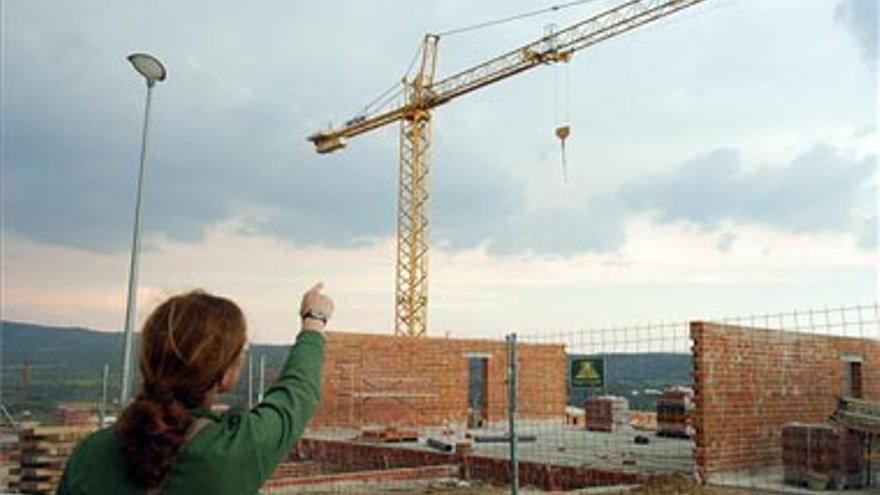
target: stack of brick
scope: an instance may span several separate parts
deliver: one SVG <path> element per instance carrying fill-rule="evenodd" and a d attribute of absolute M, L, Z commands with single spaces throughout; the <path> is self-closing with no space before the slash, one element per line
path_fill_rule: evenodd
<path fill-rule="evenodd" d="M 59 405 L 55 412 L 57 423 L 66 426 L 85 426 L 95 423 L 95 419 L 93 414 L 88 408 L 76 405 Z"/>
<path fill-rule="evenodd" d="M 605 396 L 597 396 L 588 398 L 585 404 L 586 429 L 591 431 L 614 432 L 619 430 L 629 424 L 629 405 L 627 399 L 620 397 L 607 395 Z"/>
<path fill-rule="evenodd" d="M 305 461 L 306 462 L 283 462 L 278 465 L 270 477 L 272 480 L 304 477 L 325 474 L 334 472 L 335 471 L 318 463 Z"/>
<path fill-rule="evenodd" d="M 825 424 L 790 423 L 783 428 L 783 448 L 784 478 L 786 483 L 799 486 L 807 486 L 817 489 L 830 489 L 862 488 L 865 483 L 865 467 L 862 452 L 862 437 L 858 434 L 846 429 Z"/>
<path fill-rule="evenodd" d="M 83 426 L 57 426 L 53 427 L 33 427 L 22 429 L 19 433 L 19 447 L 18 458 L 19 466 L 12 475 L 18 475 L 17 488 L 21 493 L 38 494 L 51 494 L 55 492 L 63 471 L 64 463 L 77 443 L 93 431 L 93 427 Z"/>
<path fill-rule="evenodd" d="M 0 451 L 0 493 L 4 493 L 7 491 L 13 491 L 17 489 L 20 480 L 19 475 L 19 464 L 17 460 L 21 457 L 17 444 L 12 444 L 4 445 L 2 451 Z"/>
<path fill-rule="evenodd" d="M 680 438 L 690 438 L 694 432 L 692 424 L 693 398 L 693 389 L 686 387 L 674 387 L 664 391 L 657 400 L 657 436 Z"/>

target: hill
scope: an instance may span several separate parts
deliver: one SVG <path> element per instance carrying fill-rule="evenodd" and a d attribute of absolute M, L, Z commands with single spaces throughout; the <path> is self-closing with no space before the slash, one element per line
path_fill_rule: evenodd
<path fill-rule="evenodd" d="M 582 406 L 589 393 L 619 395 L 629 399 L 631 409 L 644 410 L 655 410 L 656 400 L 659 391 L 672 386 L 690 386 L 692 382 L 692 360 L 690 354 L 680 353 L 607 353 L 590 356 L 603 358 L 605 362 L 606 384 L 604 389 L 593 390 L 579 389 L 569 389 L 569 404 Z M 569 363 L 573 356 L 569 356 Z"/>
<path fill-rule="evenodd" d="M 101 376 L 105 363 L 110 366 L 109 397 L 118 397 L 121 361 L 122 335 L 117 332 L 103 332 L 80 328 L 63 328 L 0 320 L 0 346 L 2 361 L 2 387 L 4 404 L 16 415 L 27 409 L 40 418 L 50 418 L 56 404 L 71 402 L 99 403 L 101 396 Z M 568 404 L 582 405 L 588 393 L 608 393 L 628 397 L 633 409 L 651 410 L 655 407 L 656 395 L 651 392 L 675 385 L 691 384 L 691 360 L 689 354 L 665 353 L 627 353 L 623 354 L 600 354 L 595 357 L 605 357 L 607 382 L 604 390 L 569 389 Z M 287 354 L 288 345 L 255 345 L 251 347 L 251 356 L 265 356 L 267 384 L 274 379 Z M 247 400 L 246 370 L 236 390 L 224 396 L 222 400 L 233 405 L 244 405 Z M 259 363 L 253 362 L 255 378 Z"/>
<path fill-rule="evenodd" d="M 108 397 L 118 397 L 121 364 L 122 336 L 121 332 L 105 332 L 73 327 L 55 327 L 0 320 L 0 340 L 2 363 L 2 380 L 3 402 L 15 416 L 27 410 L 40 419 L 49 419 L 58 403 L 88 402 L 97 404 L 101 400 L 103 366 L 109 364 Z M 289 347 L 258 345 L 251 347 L 253 355 L 266 355 L 267 381 L 274 377 L 274 371 L 280 367 Z M 239 405 L 247 401 L 247 381 L 242 379 L 236 390 L 222 398 L 226 402 Z"/>

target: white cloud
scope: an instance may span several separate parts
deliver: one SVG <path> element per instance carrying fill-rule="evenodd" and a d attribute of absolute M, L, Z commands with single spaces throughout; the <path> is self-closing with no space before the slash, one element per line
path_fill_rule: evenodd
<path fill-rule="evenodd" d="M 148 175 L 142 309 L 154 305 L 163 294 L 202 285 L 242 300 L 259 340 L 281 340 L 294 322 L 297 291 L 322 277 L 340 303 L 337 327 L 387 333 L 391 325 L 397 149 L 396 128 L 358 138 L 343 155 L 316 156 L 304 138 L 329 118 L 343 119 L 398 78 L 423 33 L 534 9 L 527 1 L 421 3 L 401 0 L 244 4 L 114 1 L 56 2 L 33 0 L 3 4 L 4 129 L 2 203 L 4 216 L 3 317 L 117 328 L 122 321 L 143 89 L 123 58 L 134 49 L 162 56 L 171 75 L 156 92 L 152 157 Z M 837 2 L 782 1 L 710 3 L 580 53 L 566 69 L 570 82 L 569 184 L 561 184 L 553 89 L 554 69 L 533 71 L 446 105 L 435 113 L 432 214 L 431 325 L 439 331 L 474 334 L 549 327 L 565 329 L 618 322 L 690 317 L 696 312 L 724 314 L 876 298 L 872 252 L 856 247 L 855 233 L 874 232 L 876 191 L 842 189 L 829 225 L 841 220 L 848 228 L 784 233 L 784 222 L 768 219 L 761 227 L 737 205 L 726 202 L 708 229 L 680 223 L 700 211 L 647 219 L 640 208 L 617 208 L 607 200 L 636 179 L 674 177 L 681 164 L 711 149 L 736 149 L 741 155 L 742 173 L 758 184 L 767 163 L 781 170 L 819 143 L 853 152 L 855 161 L 877 155 L 876 82 L 838 21 L 863 34 L 865 17 L 854 18 Z M 538 19 L 441 41 L 440 75 L 445 75 L 538 36 L 548 19 Z M 551 16 L 562 27 L 610 3 L 599 2 Z M 736 241 L 718 250 L 721 233 Z M 853 219 L 839 213 L 858 202 Z M 784 210 L 797 217 L 793 197 Z"/>
<path fill-rule="evenodd" d="M 627 223 L 627 242 L 618 254 L 586 255 L 566 258 L 530 255 L 495 258 L 482 247 L 454 253 L 435 248 L 431 255 L 430 327 L 435 335 L 448 331 L 461 336 L 498 335 L 511 330 L 571 330 L 612 323 L 640 323 L 671 318 L 682 320 L 704 314 L 732 314 L 754 310 L 758 300 L 762 309 L 828 302 L 861 302 L 875 297 L 872 276 L 874 254 L 857 249 L 853 234 L 795 235 L 747 225 L 724 225 L 726 231 L 736 232 L 737 240 L 726 253 L 717 249 L 717 235 L 684 224 L 658 225 L 646 216 Z M 238 300 L 249 317 L 254 340 L 279 342 L 287 340 L 295 327 L 299 292 L 317 280 L 323 280 L 338 306 L 333 329 L 390 333 L 392 317 L 393 242 L 385 241 L 357 249 L 304 248 L 264 236 L 243 234 L 237 221 L 227 221 L 211 229 L 201 241 L 193 243 L 153 237 L 142 259 L 139 321 L 168 294 L 201 286 Z M 112 329 L 122 326 L 128 257 L 42 244 L 14 235 L 6 241 L 5 284 L 3 318 Z"/>
<path fill-rule="evenodd" d="M 397 165 L 396 132 L 393 126 L 357 139 L 344 154 L 316 156 L 304 138 L 333 115 L 344 118 L 390 84 L 396 83 L 424 32 L 473 23 L 475 16 L 495 18 L 535 7 L 528 2 L 486 2 L 477 7 L 459 0 L 427 7 L 391 0 L 374 7 L 351 1 L 298 5 L 270 1 L 255 7 L 221 2 L 211 10 L 195 4 L 85 1 L 72 6 L 36 0 L 8 4 L 4 28 L 5 176 L 3 203 L 8 229 L 32 239 L 105 251 L 127 250 L 143 98 L 142 84 L 123 59 L 132 49 L 154 51 L 169 66 L 170 76 L 155 92 L 153 147 L 146 187 L 146 228 L 179 239 L 197 241 L 212 224 L 242 213 L 237 208 L 244 203 L 276 212 L 247 228 L 299 242 L 344 248 L 361 239 L 393 236 Z M 613 191 L 636 178 L 665 173 L 702 151 L 725 147 L 740 150 L 748 163 L 783 162 L 818 142 L 830 143 L 873 121 L 874 87 L 834 20 L 834 4 L 783 0 L 765 6 L 743 1 L 714 8 L 710 2 L 578 54 L 569 66 L 534 70 L 448 104 L 436 111 L 431 215 L 436 234 L 451 248 L 467 249 L 482 242 L 487 225 L 511 224 L 498 250 L 511 253 L 536 248 L 546 235 L 515 237 L 512 233 L 534 231 L 529 218 L 537 210 L 571 211 L 570 206 Z M 551 16 L 441 40 L 439 75 L 448 74 L 538 36 L 548 19 L 564 26 L 610 4 L 599 2 Z M 569 140 L 569 185 L 562 186 L 554 113 L 553 72 L 568 73 L 572 136 Z M 573 239 L 560 250 L 609 249 L 617 245 L 614 225 L 603 228 L 598 240 Z"/>

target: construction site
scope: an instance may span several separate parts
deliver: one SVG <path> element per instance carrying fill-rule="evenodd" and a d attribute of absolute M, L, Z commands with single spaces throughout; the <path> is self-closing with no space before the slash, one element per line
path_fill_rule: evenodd
<path fill-rule="evenodd" d="M 265 493 L 402 492 L 508 490 L 514 475 L 524 490 L 563 491 L 617 487 L 622 492 L 672 479 L 678 490 L 748 490 L 763 493 L 875 493 L 880 483 L 880 350 L 878 305 L 829 310 L 616 329 L 600 329 L 553 336 L 517 336 L 506 342 L 429 337 L 390 336 L 329 332 L 320 406 L 304 437 L 263 488 Z M 99 423 L 95 408 L 59 406 L 55 426 L 23 426 L 5 443 L 6 485 L 25 493 L 50 493 L 60 474 L 65 454 Z M 651 382 L 638 382 L 630 367 L 651 367 Z M 682 361 L 679 369 L 657 365 L 673 359 Z M 277 363 L 269 362 L 269 380 Z"/>
<path fill-rule="evenodd" d="M 435 75 L 442 36 L 570 7 L 580 1 L 443 33 L 425 35 L 400 85 L 341 122 L 305 136 L 321 156 L 345 149 L 355 137 L 389 126 L 399 126 L 399 164 L 394 271 L 394 328 L 382 335 L 353 329 L 327 331 L 319 406 L 305 433 L 261 489 L 264 494 L 332 493 L 399 494 L 549 493 L 720 494 L 750 493 L 867 495 L 880 493 L 880 308 L 877 301 L 828 308 L 714 318 L 699 316 L 675 323 L 541 332 L 508 332 L 505 340 L 441 335 L 428 326 L 428 204 L 433 112 L 439 107 L 535 68 L 576 62 L 576 54 L 708 1 L 704 0 L 629 0 L 564 27 L 549 26 L 542 37 L 443 77 Z M 110 426 L 130 398 L 135 309 L 127 308 L 120 399 L 112 404 L 108 367 L 104 367 L 102 401 L 53 404 L 55 417 L 48 420 L 25 413 L 32 384 L 29 358 L 13 359 L 19 367 L 4 371 L 4 382 L 18 381 L 19 388 L 3 397 L 4 428 L 0 440 L 0 492 L 50 495 L 57 490 L 67 458 L 79 442 L 100 428 Z M 286 347 L 249 350 L 248 378 L 223 397 L 217 412 L 252 407 L 280 372 Z M 566 142 L 572 129 L 560 118 L 553 132 L 560 145 L 562 172 L 567 175 Z M 25 405 L 11 413 L 6 408 L 10 395 Z M 129 305 L 138 282 L 133 261 Z"/>

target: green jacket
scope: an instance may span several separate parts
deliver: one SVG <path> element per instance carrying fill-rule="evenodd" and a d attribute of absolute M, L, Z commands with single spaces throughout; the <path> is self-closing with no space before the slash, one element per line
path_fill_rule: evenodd
<path fill-rule="evenodd" d="M 201 430 L 174 460 L 162 492 L 163 495 L 188 494 L 244 495 L 255 494 L 300 437 L 316 409 L 319 399 L 321 370 L 325 341 L 322 335 L 313 331 L 302 331 L 291 350 L 277 382 L 267 390 L 261 403 L 249 411 L 235 410 L 219 415 L 200 409 L 192 410 L 193 416 L 209 418 L 213 421 Z M 131 480 L 119 449 L 117 438 L 112 429 L 103 429 L 91 435 L 75 448 L 66 465 L 57 495 L 143 495 L 147 490 Z"/>

